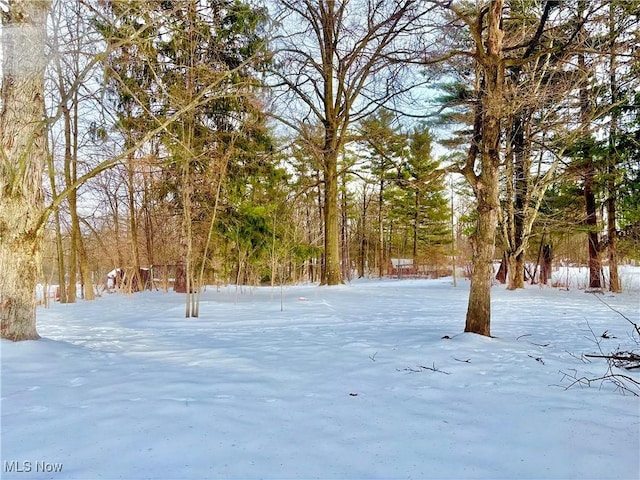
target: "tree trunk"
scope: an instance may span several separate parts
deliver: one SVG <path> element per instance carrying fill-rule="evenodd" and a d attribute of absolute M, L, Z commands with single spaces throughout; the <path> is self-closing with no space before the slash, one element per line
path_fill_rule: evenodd
<path fill-rule="evenodd" d="M 184 241 L 183 251 L 185 282 L 185 317 L 188 318 L 192 316 L 191 300 L 192 290 L 192 259 L 193 253 L 192 216 L 192 205 L 191 207 L 192 195 L 191 190 L 190 159 L 188 150 L 186 151 L 187 157 L 182 159 L 183 163 L 182 185 L 183 219 L 182 225 Z"/>
<path fill-rule="evenodd" d="M 58 276 L 59 300 L 60 303 L 67 303 L 67 290 L 65 273 L 64 251 L 60 221 L 61 223 L 59 209 L 57 207 L 54 213 L 55 231 L 56 240 L 57 262 Z"/>
<path fill-rule="evenodd" d="M 525 114 L 519 114 L 514 117 L 512 136 L 512 143 L 514 163 L 513 170 L 514 178 L 506 181 L 513 182 L 514 200 L 513 219 L 513 236 L 511 250 L 508 254 L 509 264 L 509 277 L 508 290 L 524 288 L 524 252 L 526 245 L 524 226 L 526 213 L 528 206 L 528 181 L 530 165 L 528 150 L 525 145 Z"/>
<path fill-rule="evenodd" d="M 379 187 L 378 196 L 378 234 L 379 238 L 378 253 L 378 261 L 379 277 L 382 278 L 385 272 L 384 263 L 385 256 L 384 253 L 384 217 L 383 213 L 384 185 L 384 179 L 381 178 Z"/>
<path fill-rule="evenodd" d="M 43 230 L 43 204 L 42 177 L 47 155 L 44 116 L 44 71 L 46 64 L 44 50 L 46 39 L 46 21 L 49 2 L 35 1 L 8 2 L 8 10 L 2 12 L 2 110 L 0 114 L 0 144 L 3 154 L 0 159 L 0 231 L 2 238 L 0 245 L 0 274 L 1 337 L 15 341 L 39 338 L 36 328 L 36 303 L 35 292 L 41 261 Z"/>
<path fill-rule="evenodd" d="M 339 140 L 338 121 L 344 129 L 347 125 L 341 117 L 338 106 L 334 101 L 335 97 L 334 85 L 335 77 L 336 36 L 337 30 L 335 11 L 335 2 L 331 0 L 326 3 L 326 11 L 321 7 L 322 34 L 319 38 L 322 44 L 322 72 L 323 82 L 322 87 L 323 95 L 324 127 L 323 162 L 324 186 L 324 266 L 322 274 L 321 285 L 336 285 L 342 283 L 340 259 L 340 242 L 338 204 L 338 185 L 337 162 L 341 145 Z"/>
<path fill-rule="evenodd" d="M 350 243 L 348 225 L 348 210 L 347 187 L 347 182 L 346 173 L 342 173 L 341 178 L 342 183 L 341 190 L 341 220 L 340 225 L 341 235 L 340 233 L 341 241 L 341 262 L 342 278 L 345 278 L 350 281 L 351 279 L 350 250 Z"/>
<path fill-rule="evenodd" d="M 69 271 L 69 280 L 67 294 L 67 301 L 75 304 L 77 295 L 77 250 L 79 231 L 79 222 L 77 214 L 77 191 L 74 189 L 69 192 L 67 198 L 71 220 L 70 244 L 69 259 L 68 263 Z M 73 183 L 75 176 L 73 172 L 74 168 L 72 157 L 71 136 L 72 138 L 71 113 L 65 99 L 65 102 L 62 107 L 62 113 L 64 121 L 64 136 L 65 142 L 64 165 L 65 180 L 67 187 Z M 64 96 L 64 90 L 60 93 Z"/>
<path fill-rule="evenodd" d="M 412 257 L 415 263 L 417 259 L 418 251 L 418 227 L 420 220 L 419 209 L 420 211 L 420 203 L 419 199 L 421 194 L 417 188 L 414 192 L 414 205 L 413 226 L 412 249 Z"/>
<path fill-rule="evenodd" d="M 337 202 L 337 161 L 328 161 L 325 179 L 325 206 L 324 210 L 325 228 L 325 265 L 323 279 L 321 283 L 327 285 L 336 285 L 342 283 L 342 278 L 340 266 L 339 243 L 338 213 Z"/>
<path fill-rule="evenodd" d="M 617 248 L 616 210 L 615 201 L 616 190 L 614 185 L 609 185 L 609 198 L 607 199 L 608 231 L 608 243 L 607 243 L 609 259 L 609 278 L 610 282 L 609 289 L 612 292 L 621 292 L 622 288 L 618 271 Z"/>
<path fill-rule="evenodd" d="M 79 264 L 83 297 L 86 300 L 95 300 L 95 292 L 93 286 L 93 281 L 89 264 L 88 257 L 82 236 L 79 233 L 78 238 L 78 247 Z"/>
<path fill-rule="evenodd" d="M 478 214 L 477 227 L 472 239 L 473 255 L 473 269 L 471 275 L 471 284 L 466 319 L 465 332 L 470 332 L 490 336 L 490 323 L 491 287 L 493 275 L 493 259 L 495 247 L 495 237 L 497 224 L 498 198 L 498 184 L 499 180 L 497 163 L 490 166 L 491 162 L 488 158 L 483 160 L 482 179 L 478 181 L 477 193 L 478 191 L 477 204 Z M 489 153 L 483 156 L 489 157 Z"/>
<path fill-rule="evenodd" d="M 342 279 L 340 263 L 340 242 L 339 227 L 338 204 L 338 186 L 337 163 L 338 151 L 335 145 L 336 140 L 334 135 L 330 132 L 326 132 L 324 163 L 324 223 L 324 244 L 325 266 L 321 283 L 324 285 L 337 285 L 343 283 Z"/>
<path fill-rule="evenodd" d="M 322 187 L 323 183 L 320 181 L 321 177 L 320 170 L 315 170 L 315 177 L 317 185 L 317 196 L 318 218 L 322 220 L 318 222 L 318 233 L 323 242 L 323 249 L 319 261 L 314 262 L 315 266 L 312 271 L 312 281 L 317 281 L 319 278 L 321 285 L 325 274 L 325 249 L 324 251 L 326 233 L 325 230 L 325 195 Z M 313 235 L 309 240 L 313 243 Z"/>
<path fill-rule="evenodd" d="M 482 80 L 479 91 L 480 95 L 478 106 L 481 122 L 480 174 L 475 175 L 472 165 L 465 173 L 472 183 L 477 202 L 477 227 L 472 239 L 473 253 L 473 266 L 466 320 L 465 332 L 470 332 L 490 336 L 491 302 L 491 287 L 493 275 L 493 261 L 499 204 L 499 177 L 501 122 L 504 99 L 504 66 L 502 56 L 502 47 L 503 33 L 501 23 L 503 0 L 491 1 L 487 16 L 486 53 L 482 52 L 480 60 Z M 474 132 L 474 139 L 479 136 Z"/>
<path fill-rule="evenodd" d="M 133 274 L 131 281 L 138 286 L 140 290 L 144 289 L 142 283 L 140 276 L 140 258 L 139 249 L 138 228 L 137 215 L 135 201 L 135 184 L 134 157 L 133 153 L 129 153 L 127 159 L 127 188 L 129 208 L 129 227 L 133 265 Z M 132 141 L 128 142 L 128 148 L 131 148 Z"/>
<path fill-rule="evenodd" d="M 524 288 L 524 274 L 525 270 L 524 253 L 517 254 L 513 252 L 507 253 L 508 274 L 507 278 L 508 278 L 507 290 L 514 290 L 520 288 Z"/>
<path fill-rule="evenodd" d="M 508 258 L 506 253 L 504 253 L 499 266 L 498 270 L 496 274 L 495 279 L 502 284 L 505 284 L 507 279 L 507 274 L 509 269 L 508 264 Z"/>
<path fill-rule="evenodd" d="M 578 56 L 578 70 L 584 77 L 579 91 L 581 127 L 582 133 L 584 162 L 583 171 L 583 194 L 585 199 L 586 213 L 585 225 L 587 226 L 589 282 L 589 288 L 599 289 L 602 285 L 600 280 L 601 266 L 599 251 L 599 241 L 597 215 L 597 204 L 594 189 L 594 185 L 596 173 L 593 158 L 593 154 L 589 145 L 590 137 L 589 125 L 591 118 L 590 93 L 588 84 L 589 70 L 586 64 L 585 54 L 581 52 Z M 586 0 L 578 0 L 579 17 L 583 17 L 587 4 Z M 587 32 L 583 28 L 581 35 L 586 42 Z"/>
<path fill-rule="evenodd" d="M 58 277 L 59 299 L 60 303 L 67 303 L 64 254 L 62 235 L 60 213 L 59 207 L 56 207 L 53 213 L 54 214 L 55 236 L 56 241 L 57 263 Z M 49 150 L 47 153 L 48 172 L 52 196 L 54 199 L 57 195 L 55 179 L 55 170 L 53 158 Z"/>
<path fill-rule="evenodd" d="M 112 208 L 114 227 L 115 246 L 117 254 L 117 263 L 116 268 L 124 268 L 124 258 L 123 249 L 121 244 L 120 231 L 120 224 L 118 188 L 115 188 L 111 197 L 114 201 L 110 201 Z M 119 280 L 115 286 L 120 289 L 121 286 Z"/>
<path fill-rule="evenodd" d="M 586 205 L 586 218 L 585 222 L 588 229 L 587 238 L 588 236 L 588 249 L 589 287 L 598 289 L 602 287 L 600 273 L 601 275 L 601 262 L 599 252 L 599 243 L 597 219 L 597 205 L 593 186 L 595 174 L 593 162 L 589 159 L 585 175 L 584 194 Z"/>
<path fill-rule="evenodd" d="M 548 281 L 552 278 L 552 246 L 547 244 L 542 247 L 542 254 L 543 258 L 542 263 L 540 275 L 540 283 L 546 285 Z"/>
<path fill-rule="evenodd" d="M 183 229 L 186 243 L 185 256 L 186 292 L 185 299 L 185 317 L 187 318 L 195 316 L 193 301 L 193 253 L 192 206 L 194 185 L 191 176 L 191 167 L 195 127 L 195 120 L 193 111 L 189 113 L 182 127 L 181 140 L 184 146 L 183 163 L 183 191 L 182 195 L 183 201 Z M 185 87 L 187 98 L 190 102 L 195 96 L 196 87 L 194 78 L 195 56 L 195 41 L 193 37 L 195 26 L 196 7 L 194 0 L 190 0 L 187 7 L 189 46 L 189 56 L 187 60 Z"/>
<path fill-rule="evenodd" d="M 151 170 L 150 166 L 148 170 L 143 170 L 144 187 L 143 192 L 143 201 L 142 212 L 144 223 L 144 230 L 146 253 L 147 260 L 149 266 L 153 266 L 155 264 L 154 253 L 154 227 L 151 206 L 151 196 L 150 191 L 152 187 L 151 175 Z"/>
<path fill-rule="evenodd" d="M 366 222 L 367 208 L 366 189 L 363 189 L 362 210 L 359 221 L 358 244 L 358 278 L 363 278 L 365 274 L 366 250 Z"/>
<path fill-rule="evenodd" d="M 616 146 L 616 138 L 618 131 L 619 109 L 617 108 L 619 93 L 618 83 L 616 74 L 617 66 L 616 41 L 616 33 L 615 4 L 611 1 L 609 15 L 610 51 L 610 63 L 609 67 L 610 75 L 610 89 L 612 109 L 609 132 L 609 147 L 607 169 L 607 183 L 608 197 L 606 202 L 607 210 L 607 225 L 609 272 L 609 291 L 618 292 L 622 291 L 618 270 L 617 247 L 616 210 L 616 199 L 617 195 L 616 180 L 617 169 Z"/>
<path fill-rule="evenodd" d="M 81 280 L 81 289 L 84 300 L 95 300 L 95 294 L 89 266 L 87 253 L 84 245 L 84 241 L 80 227 L 80 220 L 77 210 L 77 198 L 76 200 L 76 208 L 72 213 L 74 227 L 76 230 L 76 246 L 79 263 L 79 267 Z M 78 118 L 79 98 L 79 85 L 74 87 L 73 104 L 73 141 L 72 145 L 73 177 L 73 183 L 77 181 L 79 126 Z M 76 64 L 76 71 L 79 71 L 79 66 Z"/>

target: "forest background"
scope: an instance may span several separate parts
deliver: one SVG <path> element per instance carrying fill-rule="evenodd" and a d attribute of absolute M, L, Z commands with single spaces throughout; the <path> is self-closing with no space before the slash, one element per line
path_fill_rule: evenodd
<path fill-rule="evenodd" d="M 590 290 L 622 291 L 617 265 L 640 260 L 639 1 L 631 0 L 414 1 L 344 0 L 246 2 L 223 0 L 162 0 L 144 2 L 119 0 L 2 0 L 2 93 L 0 187 L 0 294 L 3 339 L 35 338 L 35 283 L 59 284 L 59 301 L 90 300 L 104 292 L 110 271 L 114 285 L 133 292 L 143 286 L 166 287 L 170 281 L 186 294 L 186 316 L 198 316 L 198 295 L 205 284 L 278 284 L 308 281 L 332 286 L 355 277 L 400 274 L 441 276 L 464 272 L 472 278 L 465 330 L 490 336 L 490 291 L 499 262 L 498 279 L 514 290 L 529 282 L 546 283 L 554 263 L 587 265 Z"/>

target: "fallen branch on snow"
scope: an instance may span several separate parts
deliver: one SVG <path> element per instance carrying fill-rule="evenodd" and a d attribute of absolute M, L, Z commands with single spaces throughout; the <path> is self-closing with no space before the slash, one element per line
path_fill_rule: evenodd
<path fill-rule="evenodd" d="M 617 352 L 610 355 L 603 355 L 585 354 L 584 357 L 595 358 L 601 358 L 609 360 L 614 362 L 614 366 L 628 370 L 640 368 L 640 355 L 632 352 Z"/>
<path fill-rule="evenodd" d="M 562 381 L 569 378 L 572 382 L 565 388 L 568 389 L 576 385 L 589 387 L 594 383 L 600 382 L 601 387 L 603 383 L 610 383 L 614 385 L 616 389 L 624 394 L 629 393 L 635 396 L 640 396 L 640 381 L 637 379 L 625 374 L 619 373 L 617 369 L 624 369 L 629 370 L 640 368 L 640 356 L 637 352 L 617 351 L 610 354 L 604 353 L 601 342 L 608 339 L 615 338 L 609 335 L 604 334 L 598 337 L 591 327 L 588 321 L 586 321 L 588 327 L 599 350 L 599 354 L 583 354 L 583 358 L 601 358 L 607 360 L 607 370 L 604 375 L 594 378 L 590 378 L 583 376 L 579 378 L 575 369 L 572 374 L 560 371 L 563 376 Z M 605 301 L 598 299 L 612 310 L 619 314 L 633 325 L 634 329 L 632 335 L 638 345 L 640 345 L 640 329 L 639 325 L 633 322 L 621 313 L 611 307 Z"/>

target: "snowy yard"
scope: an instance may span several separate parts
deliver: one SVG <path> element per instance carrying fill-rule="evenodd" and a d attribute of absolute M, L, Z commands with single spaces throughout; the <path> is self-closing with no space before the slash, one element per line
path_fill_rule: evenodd
<path fill-rule="evenodd" d="M 361 281 L 338 287 L 297 286 L 283 288 L 209 288 L 203 297 L 200 319 L 184 319 L 183 295 L 151 291 L 129 297 L 113 293 L 93 301 L 38 310 L 38 327 L 42 341 L 14 343 L 2 339 L 2 478 L 109 479 L 309 478 L 604 479 L 638 479 L 640 475 L 640 400 L 607 382 L 569 388 L 573 377 L 595 378 L 607 372 L 605 360 L 582 358 L 583 353 L 598 353 L 597 338 L 605 352 L 633 347 L 630 324 L 601 301 L 637 322 L 639 318 L 638 292 L 598 295 L 536 287 L 510 293 L 500 286 L 493 289 L 492 339 L 462 333 L 469 285 L 464 280 L 454 289 L 450 279 Z M 619 371 L 640 380 L 640 371 Z"/>

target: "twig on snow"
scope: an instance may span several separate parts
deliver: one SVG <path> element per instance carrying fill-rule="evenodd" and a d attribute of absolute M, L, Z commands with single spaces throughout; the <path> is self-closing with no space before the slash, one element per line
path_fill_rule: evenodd
<path fill-rule="evenodd" d="M 574 358 L 583 362 L 584 363 L 592 363 L 587 359 L 586 359 L 584 354 L 579 357 L 571 352 L 567 350 L 565 350 L 565 352 Z"/>
<path fill-rule="evenodd" d="M 540 344 L 533 342 L 529 342 L 530 344 L 541 347 L 547 347 L 551 344 L 548 343 L 544 344 Z M 525 334 L 518 336 L 515 341 L 519 341 L 521 338 L 525 337 L 529 337 L 533 335 L 531 334 Z"/>
<path fill-rule="evenodd" d="M 531 355 L 528 355 L 529 357 L 534 359 L 543 365 L 545 365 L 545 364 L 542 358 L 540 357 L 535 357 Z"/>
<path fill-rule="evenodd" d="M 629 322 L 634 328 L 637 334 L 640 335 L 640 324 L 636 323 L 630 319 L 625 315 L 618 310 L 614 308 L 602 299 L 596 295 L 594 293 L 594 297 L 603 304 Z"/>
<path fill-rule="evenodd" d="M 608 337 L 597 336 L 586 319 L 585 320 L 601 355 L 593 354 L 584 354 L 583 357 L 590 358 L 603 358 L 607 360 L 607 371 L 602 375 L 596 378 L 578 377 L 576 369 L 571 374 L 561 371 L 563 382 L 567 377 L 573 381 L 565 388 L 568 389 L 576 385 L 591 387 L 592 383 L 600 382 L 600 388 L 606 382 L 613 384 L 617 390 L 624 394 L 629 393 L 635 396 L 640 396 L 640 381 L 627 375 L 615 372 L 613 368 L 625 368 L 627 369 L 640 368 L 640 355 L 633 352 L 617 352 L 610 354 L 605 354 L 602 349 L 601 343 L 603 339 Z M 637 325 L 631 322 L 636 329 Z"/>
<path fill-rule="evenodd" d="M 454 361 L 455 360 L 462 363 L 470 363 L 470 359 L 462 360 L 458 359 L 454 357 Z"/>
<path fill-rule="evenodd" d="M 422 365 L 417 365 L 417 369 L 415 368 L 407 367 L 403 369 L 395 369 L 398 371 L 404 371 L 408 373 L 418 373 L 427 370 L 435 372 L 442 373 L 448 375 L 450 375 L 450 373 L 439 369 L 435 367 L 435 363 L 434 362 L 433 367 L 429 367 Z"/>

